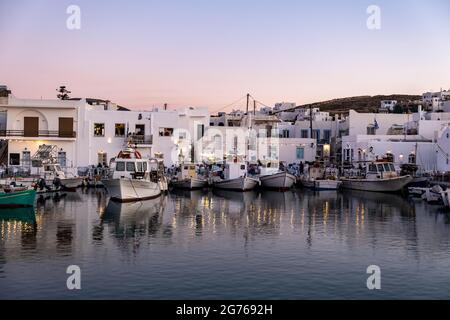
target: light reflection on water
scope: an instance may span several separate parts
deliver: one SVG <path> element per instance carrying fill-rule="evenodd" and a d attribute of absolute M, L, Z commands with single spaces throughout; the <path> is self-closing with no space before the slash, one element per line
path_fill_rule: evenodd
<path fill-rule="evenodd" d="M 319 194 L 300 190 L 292 192 L 237 193 L 224 191 L 204 192 L 175 192 L 163 198 L 138 203 L 120 204 L 110 202 L 102 190 L 91 190 L 39 199 L 35 220 L 30 212 L 10 210 L 8 216 L 0 212 L 0 298 L 72 298 L 217 299 L 267 299 L 410 298 L 449 298 L 450 226 L 448 215 L 437 207 L 396 195 L 356 192 L 323 192 Z M 382 268 L 382 291 L 374 292 L 366 289 L 366 267 L 374 263 Z M 82 267 L 82 291 L 66 290 L 66 267 L 73 264 Z"/>

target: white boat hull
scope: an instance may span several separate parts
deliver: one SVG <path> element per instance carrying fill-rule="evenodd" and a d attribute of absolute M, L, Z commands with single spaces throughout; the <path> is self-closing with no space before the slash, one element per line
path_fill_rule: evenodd
<path fill-rule="evenodd" d="M 264 188 L 273 189 L 285 189 L 283 190 L 289 189 L 293 186 L 296 181 L 296 177 L 286 172 L 281 172 L 276 174 L 261 176 L 259 178 L 261 182 L 261 186 Z"/>
<path fill-rule="evenodd" d="M 434 192 L 430 189 L 427 189 L 423 195 L 422 194 L 422 199 L 426 200 L 429 203 L 433 204 L 438 203 L 445 200 L 442 197 L 442 196 L 441 192 L 437 193 L 438 192 Z"/>
<path fill-rule="evenodd" d="M 446 208 L 449 208 L 450 206 L 450 190 L 446 190 L 441 192 L 441 196 L 443 203 Z"/>
<path fill-rule="evenodd" d="M 66 188 L 67 188 L 71 189 L 80 187 L 82 185 L 83 179 L 81 178 L 63 178 L 65 179 L 61 179 L 61 185 L 62 185 Z"/>
<path fill-rule="evenodd" d="M 342 184 L 341 181 L 337 180 L 307 180 L 303 181 L 303 186 L 314 190 L 319 191 L 324 190 L 322 191 L 329 190 L 338 190 Z"/>
<path fill-rule="evenodd" d="M 253 178 L 247 177 L 240 177 L 238 178 L 226 180 L 216 181 L 213 183 L 213 187 L 215 188 L 227 190 L 242 191 L 248 191 L 252 190 L 259 184 L 259 180 Z"/>
<path fill-rule="evenodd" d="M 346 189 L 359 190 L 363 191 L 378 192 L 397 192 L 402 190 L 406 185 L 412 181 L 412 176 L 403 176 L 401 177 L 390 178 L 384 179 L 372 179 L 374 180 L 366 179 L 348 179 L 346 178 L 342 179 L 342 187 Z"/>
<path fill-rule="evenodd" d="M 187 179 L 179 181 L 172 181 L 172 184 L 174 188 L 187 189 L 191 189 L 189 190 L 196 189 L 201 189 L 207 186 L 207 181 L 202 179 L 190 178 L 191 179 Z"/>
<path fill-rule="evenodd" d="M 112 200 L 122 202 L 128 202 L 146 200 L 155 198 L 161 196 L 161 190 L 159 184 L 146 180 L 141 180 L 125 178 L 116 179 L 104 180 L 104 184 L 108 191 Z"/>

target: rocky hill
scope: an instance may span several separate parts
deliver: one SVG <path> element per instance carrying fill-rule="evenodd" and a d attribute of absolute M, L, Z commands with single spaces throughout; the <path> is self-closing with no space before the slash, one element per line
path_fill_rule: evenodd
<path fill-rule="evenodd" d="M 365 96 L 342 98 L 299 106 L 305 108 L 313 107 L 314 108 L 320 108 L 321 111 L 329 112 L 333 114 L 340 113 L 348 113 L 350 109 L 354 110 L 361 113 L 370 112 L 378 112 L 381 100 L 397 100 L 403 106 L 410 106 L 412 107 L 418 103 L 414 102 L 421 100 L 421 96 L 417 95 L 408 95 L 395 94 L 391 95 Z"/>

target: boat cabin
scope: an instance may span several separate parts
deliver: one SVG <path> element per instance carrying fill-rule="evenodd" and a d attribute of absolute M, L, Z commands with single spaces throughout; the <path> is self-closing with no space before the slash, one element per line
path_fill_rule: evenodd
<path fill-rule="evenodd" d="M 369 163 L 366 167 L 366 177 L 371 178 L 379 178 L 379 179 L 396 177 L 398 176 L 397 172 L 393 163 L 389 162 L 372 162 L 374 163 Z"/>
<path fill-rule="evenodd" d="M 177 179 L 179 180 L 183 180 L 195 178 L 197 177 L 197 168 L 195 164 L 181 164 L 179 168 L 179 171 L 177 175 Z"/>
<path fill-rule="evenodd" d="M 237 163 L 233 162 L 231 163 L 227 163 L 225 164 L 224 173 L 224 179 L 226 180 L 238 178 L 242 177 L 247 175 L 247 167 L 246 163 Z"/>
<path fill-rule="evenodd" d="M 264 176 L 267 175 L 272 175 L 278 173 L 280 170 L 280 163 L 276 161 L 269 161 L 265 162 L 260 162 L 260 164 L 262 165 L 258 166 L 258 168 L 260 175 Z"/>
<path fill-rule="evenodd" d="M 43 167 L 43 178 L 47 180 L 51 180 L 57 177 L 61 179 L 64 179 L 66 175 L 65 174 L 60 165 L 61 164 L 55 163 L 49 163 L 47 164 L 43 164 L 42 169 Z"/>
<path fill-rule="evenodd" d="M 126 150 L 120 152 L 117 158 L 112 160 L 111 165 L 110 163 L 111 171 L 110 178 L 115 179 L 123 178 L 138 179 L 157 179 L 158 171 L 160 167 L 160 162 L 156 159 L 142 159 L 140 155 L 137 151 Z"/>

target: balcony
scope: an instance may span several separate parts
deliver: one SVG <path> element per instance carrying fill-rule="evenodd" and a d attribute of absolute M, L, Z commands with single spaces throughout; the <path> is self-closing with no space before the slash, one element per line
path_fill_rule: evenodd
<path fill-rule="evenodd" d="M 127 142 L 131 144 L 138 145 L 152 145 L 153 143 L 153 136 L 151 135 L 129 135 L 127 138 Z"/>
<path fill-rule="evenodd" d="M 0 137 L 16 137 L 39 138 L 76 138 L 76 133 L 75 131 L 71 132 L 61 132 L 57 130 L 40 130 L 35 134 L 29 134 L 28 131 L 26 135 L 24 130 L 0 130 Z"/>

